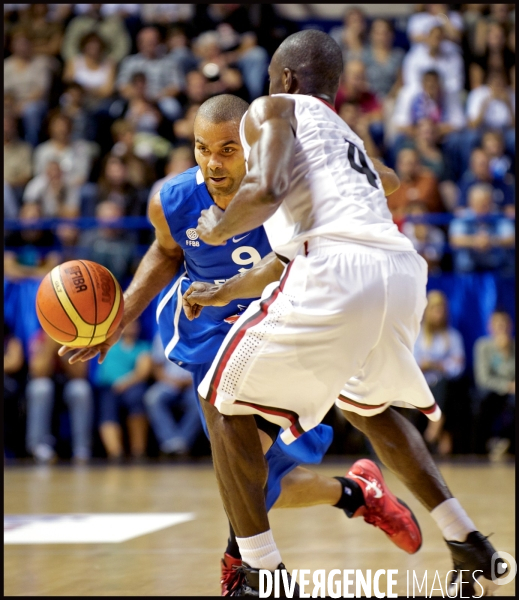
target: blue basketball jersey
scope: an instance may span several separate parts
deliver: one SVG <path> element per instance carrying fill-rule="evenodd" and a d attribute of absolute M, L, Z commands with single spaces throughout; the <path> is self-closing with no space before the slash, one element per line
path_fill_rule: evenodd
<path fill-rule="evenodd" d="M 157 322 L 167 358 L 188 369 L 191 364 L 211 363 L 232 324 L 225 320 L 242 313 L 252 300 L 235 300 L 223 307 L 205 307 L 198 318 L 189 322 L 182 308 L 182 296 L 194 280 L 219 284 L 237 274 L 250 268 L 272 251 L 263 227 L 232 237 L 224 246 L 209 246 L 199 239 L 195 229 L 202 210 L 210 208 L 214 203 L 205 185 L 201 171 L 198 166 L 188 170 L 167 182 L 161 188 L 160 197 L 163 210 L 173 238 L 184 251 L 184 266 L 160 295 L 157 310 Z"/>

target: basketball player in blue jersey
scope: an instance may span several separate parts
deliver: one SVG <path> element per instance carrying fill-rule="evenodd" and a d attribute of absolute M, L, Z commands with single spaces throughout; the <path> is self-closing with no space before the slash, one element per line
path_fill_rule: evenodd
<path fill-rule="evenodd" d="M 235 236 L 222 246 L 214 247 L 201 242 L 195 230 L 202 211 L 215 205 L 224 210 L 234 196 L 246 172 L 243 149 L 239 141 L 239 122 L 249 106 L 242 100 L 232 95 L 222 95 L 209 100 L 200 107 L 195 123 L 195 154 L 198 165 L 167 182 L 150 202 L 149 216 L 156 233 L 156 239 L 143 258 L 133 280 L 124 295 L 125 305 L 123 319 L 116 333 L 101 345 L 76 351 L 69 362 L 87 361 L 99 354 L 100 363 L 129 323 L 138 318 L 156 295 L 160 293 L 157 311 L 159 330 L 167 358 L 191 372 L 197 388 L 206 374 L 233 322 L 252 301 L 236 299 L 221 307 L 207 307 L 196 321 L 188 319 L 182 309 L 182 297 L 194 281 L 218 285 L 260 263 L 272 253 L 263 227 Z M 382 529 L 392 542 L 409 553 L 417 552 L 421 544 L 421 533 L 413 515 L 388 489 L 377 466 L 369 460 L 356 461 L 346 477 L 325 478 L 297 465 L 320 462 L 331 441 L 332 429 L 322 424 L 288 446 L 278 438 L 279 427 L 259 417 L 257 423 L 269 471 L 266 489 L 266 507 L 292 507 L 328 504 L 341 508 L 351 517 L 363 516 L 366 521 Z M 239 586 L 237 567 L 241 560 L 233 529 L 222 562 L 222 594 L 227 595 Z M 394 173 L 386 170 L 386 185 L 395 188 Z M 59 352 L 62 356 L 73 349 L 63 346 Z M 200 409 L 201 419 L 207 434 L 205 420 Z"/>

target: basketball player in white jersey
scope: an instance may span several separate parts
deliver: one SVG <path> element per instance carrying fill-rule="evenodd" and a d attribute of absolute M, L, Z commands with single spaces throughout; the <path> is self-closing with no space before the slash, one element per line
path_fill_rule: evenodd
<path fill-rule="evenodd" d="M 398 475 L 433 514 L 454 557 L 454 583 L 462 570 L 473 572 L 464 591 L 480 596 L 482 587 L 474 583 L 477 576 L 485 590 L 491 590 L 491 578 L 506 573 L 490 573 L 494 549 L 478 531 L 457 500 L 453 498 L 415 428 L 389 406 L 398 402 L 410 403 L 436 420 L 441 414 L 411 353 L 425 305 L 426 264 L 392 222 L 379 178 L 359 138 L 332 110 L 342 68 L 341 49 L 323 32 L 307 30 L 289 37 L 277 50 L 269 67 L 271 96 L 253 102 L 241 125 L 242 142 L 248 153 L 248 173 L 225 212 L 214 207 L 202 213 L 197 230 L 201 240 L 216 246 L 263 223 L 278 261 L 272 258 L 256 270 L 259 282 L 275 281 L 264 288 L 261 300 L 252 303 L 228 335 L 199 390 L 210 431 L 215 468 L 224 506 L 235 530 L 243 560 L 244 582 L 235 595 L 258 595 L 259 569 L 284 569 L 269 526 L 262 490 L 266 479 L 262 450 L 252 414 L 259 414 L 284 428 L 283 439 L 288 444 L 319 423 L 335 401 L 350 421 L 368 435 L 383 462 Z M 189 301 L 190 292 L 185 293 L 187 305 L 195 304 L 193 317 L 204 302 Z M 278 284 L 280 261 L 287 264 Z"/>

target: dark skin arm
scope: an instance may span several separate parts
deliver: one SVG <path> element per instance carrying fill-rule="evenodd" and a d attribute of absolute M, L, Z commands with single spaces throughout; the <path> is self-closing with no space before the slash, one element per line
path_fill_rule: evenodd
<path fill-rule="evenodd" d="M 249 171 L 243 180 L 238 192 L 229 205 L 225 212 L 215 206 L 203 211 L 198 223 L 197 232 L 203 241 L 212 245 L 223 245 L 227 239 L 260 226 L 274 214 L 288 192 L 295 151 L 295 136 L 296 124 L 293 101 L 287 98 L 271 97 L 263 97 L 253 102 L 247 114 L 245 125 L 245 132 L 247 140 L 252 147 L 248 162 Z M 396 173 L 377 159 L 372 158 L 373 164 L 381 179 L 385 195 L 389 195 L 398 189 L 400 183 Z"/>
<path fill-rule="evenodd" d="M 188 319 L 193 320 L 199 316 L 204 306 L 224 306 L 234 299 L 246 299 L 259 297 L 264 289 L 269 283 L 279 280 L 285 266 L 277 257 L 273 251 L 252 268 L 238 274 L 220 285 L 203 282 L 193 282 L 183 296 L 183 308 Z"/>
<path fill-rule="evenodd" d="M 149 207 L 149 217 L 155 229 L 156 239 L 144 256 L 138 268 L 132 281 L 124 294 L 124 311 L 121 323 L 117 329 L 108 340 L 98 345 L 78 350 L 65 346 L 61 347 L 58 353 L 61 357 L 69 352 L 76 350 L 69 360 L 71 364 L 80 361 L 87 361 L 99 354 L 98 362 L 102 363 L 108 351 L 119 339 L 125 327 L 139 317 L 158 293 L 172 280 L 183 262 L 183 250 L 172 238 L 161 204 L 159 192 L 151 199 Z"/>

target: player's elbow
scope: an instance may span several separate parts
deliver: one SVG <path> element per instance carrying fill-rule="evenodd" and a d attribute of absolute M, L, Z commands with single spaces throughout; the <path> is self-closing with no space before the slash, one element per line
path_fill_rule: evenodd
<path fill-rule="evenodd" d="M 400 179 L 395 172 L 385 174 L 382 178 L 381 177 L 385 195 L 388 196 L 395 192 L 400 186 Z"/>

